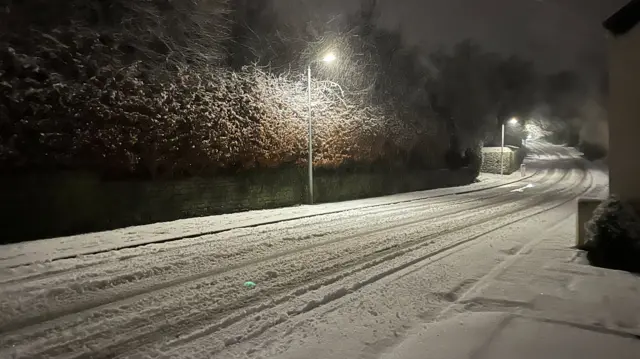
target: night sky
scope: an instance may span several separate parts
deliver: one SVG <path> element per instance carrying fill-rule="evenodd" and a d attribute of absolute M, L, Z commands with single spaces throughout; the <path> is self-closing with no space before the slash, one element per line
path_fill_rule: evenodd
<path fill-rule="evenodd" d="M 421 45 L 427 50 L 435 48 L 439 45 L 449 45 L 466 38 L 473 38 L 487 48 L 504 53 L 514 53 L 534 61 L 539 68 L 546 71 L 553 71 L 565 69 L 575 69 L 587 74 L 594 74 L 604 69 L 606 54 L 606 34 L 601 24 L 610 15 L 629 1 L 627 0 L 379 0 L 380 24 L 389 28 L 401 28 L 408 43 Z M 278 0 L 277 5 L 282 16 L 293 22 L 301 18 L 298 13 L 307 3 L 319 14 L 336 14 L 355 10 L 360 2 L 355 0 Z"/>

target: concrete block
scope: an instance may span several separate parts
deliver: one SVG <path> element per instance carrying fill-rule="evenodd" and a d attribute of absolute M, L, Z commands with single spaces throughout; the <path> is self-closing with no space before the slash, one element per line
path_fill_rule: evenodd
<path fill-rule="evenodd" d="M 578 201 L 577 207 L 576 226 L 577 224 L 576 233 L 576 248 L 583 248 L 586 240 L 586 231 L 585 226 L 587 222 L 591 219 L 596 208 L 602 203 L 603 199 L 599 198 L 580 198 Z"/>

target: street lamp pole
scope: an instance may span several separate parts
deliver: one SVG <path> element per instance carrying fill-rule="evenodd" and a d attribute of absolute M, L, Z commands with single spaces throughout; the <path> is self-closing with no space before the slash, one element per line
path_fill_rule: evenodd
<path fill-rule="evenodd" d="M 312 63 L 315 61 L 313 60 L 308 63 L 307 72 L 307 83 L 308 95 L 308 176 L 309 198 L 309 204 L 314 204 L 314 194 L 313 171 L 313 129 L 312 106 L 312 90 L 311 71 Z M 328 53 L 325 57 L 320 60 L 326 63 L 330 63 L 336 60 L 336 56 L 332 53 Z"/>
<path fill-rule="evenodd" d="M 505 136 L 505 122 L 503 121 L 501 125 L 501 146 L 500 167 L 500 174 L 504 176 L 504 158 Z M 508 124 L 514 125 L 518 123 L 518 119 L 514 117 L 509 120 Z"/>
<path fill-rule="evenodd" d="M 505 128 L 505 124 L 506 123 L 502 122 L 501 131 L 502 132 L 501 137 L 501 147 L 500 166 L 500 175 L 503 175 L 504 173 L 504 156 Z"/>
<path fill-rule="evenodd" d="M 314 204 L 313 178 L 313 142 L 312 144 L 313 137 L 312 114 L 312 108 L 311 77 L 311 61 L 308 65 L 308 72 L 307 70 L 308 78 L 308 142 L 308 175 L 309 197 L 309 204 Z"/>

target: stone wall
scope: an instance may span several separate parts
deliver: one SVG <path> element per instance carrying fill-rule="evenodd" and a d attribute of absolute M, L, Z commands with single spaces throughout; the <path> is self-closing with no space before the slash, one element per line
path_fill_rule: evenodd
<path fill-rule="evenodd" d="M 505 146 L 503 155 L 504 159 L 503 163 L 504 169 L 503 174 L 510 174 L 518 170 L 526 155 L 526 151 L 522 148 L 511 146 Z M 500 173 L 501 155 L 501 147 L 485 147 L 482 151 L 482 161 L 481 172 L 498 174 Z"/>
<path fill-rule="evenodd" d="M 277 170 L 244 173 L 238 175 L 170 181 L 104 181 L 90 174 L 72 173 L 7 177 L 0 179 L 0 223 L 2 243 L 90 232 L 165 221 L 249 210 L 290 206 L 307 203 L 306 169 L 283 169 Z M 401 173 L 318 171 L 315 177 L 315 199 L 317 203 L 339 201 L 435 188 L 468 184 L 474 180 L 475 174 L 470 168 L 453 172 L 444 170 L 408 172 Z"/>

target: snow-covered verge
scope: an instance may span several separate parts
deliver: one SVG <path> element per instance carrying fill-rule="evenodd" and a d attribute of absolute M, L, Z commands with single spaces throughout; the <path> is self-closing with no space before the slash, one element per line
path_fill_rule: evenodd
<path fill-rule="evenodd" d="M 440 315 L 440 320 L 420 322 L 411 329 L 411 333 L 387 347 L 385 353 L 377 358 L 389 359 L 394 358 L 412 359 L 417 358 L 572 358 L 597 359 L 609 356 L 619 358 L 637 358 L 640 347 L 640 305 L 637 299 L 640 283 L 637 276 L 627 273 L 588 266 L 581 252 L 570 249 L 575 235 L 571 206 L 562 211 L 553 212 L 560 218 L 564 213 L 572 214 L 567 219 L 529 239 L 528 243 L 514 255 L 509 257 L 458 297 L 445 315 Z"/>
<path fill-rule="evenodd" d="M 278 357 L 316 339 L 326 342 L 340 338 L 317 331 L 331 329 L 352 334 L 350 338 L 342 337 L 333 350 L 343 348 L 342 343 L 360 339 L 363 329 L 383 341 L 394 338 L 393 333 L 401 334 L 402 322 L 406 324 L 457 294 L 455 289 L 444 290 L 454 281 L 466 289 L 467 282 L 495 264 L 495 255 L 475 254 L 442 266 L 433 263 L 458 256 L 457 251 L 479 243 L 488 250 L 498 242 L 485 240 L 488 233 L 527 233 L 518 226 L 529 217 L 560 205 L 592 187 L 592 177 L 567 153 L 563 160 L 542 160 L 547 167 L 526 182 L 470 193 L 359 209 L 246 228 L 241 228 L 199 237 L 10 268 L 0 270 L 0 331 L 4 333 L 0 345 L 0 357 L 17 358 L 44 357 L 99 357 L 103 358 L 168 356 L 178 358 Z M 325 357 L 333 351 L 313 352 L 313 346 L 307 346 L 306 357 Z M 514 251 L 509 241 L 499 241 L 501 255 Z M 419 280 L 408 282 L 401 279 L 423 270 Z M 253 289 L 242 286 L 245 281 L 253 281 L 258 285 Z M 388 288 L 389 283 L 402 284 L 403 288 Z M 338 314 L 342 319 L 336 326 L 331 322 Z"/>

